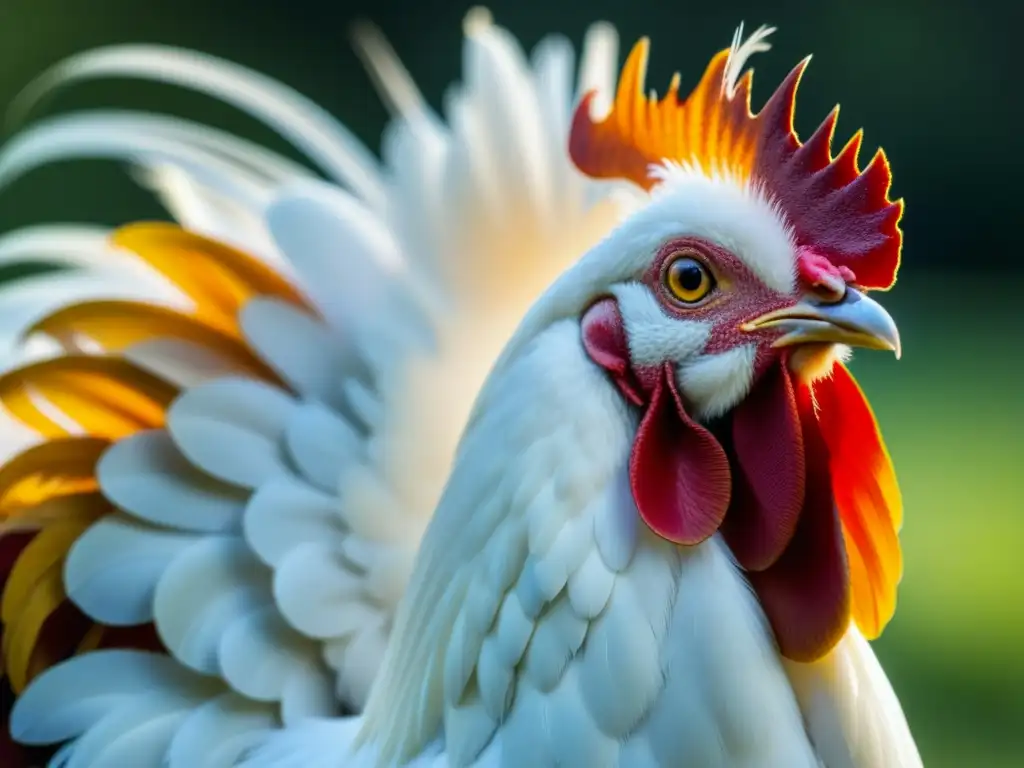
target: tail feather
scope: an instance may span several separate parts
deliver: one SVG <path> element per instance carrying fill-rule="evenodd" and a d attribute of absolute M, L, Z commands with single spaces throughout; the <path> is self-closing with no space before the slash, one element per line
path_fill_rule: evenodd
<path fill-rule="evenodd" d="M 317 181 L 307 169 L 221 132 L 167 117 L 97 112 L 52 119 L 27 130 L 0 151 L 0 186 L 50 160 L 87 155 L 128 158 L 178 222 L 134 224 L 112 232 L 86 228 L 34 229 L 0 239 L 0 260 L 57 258 L 76 267 L 69 276 L 36 278 L 0 295 L 0 324 L 12 328 L 20 357 L 0 379 L 0 404 L 41 443 L 0 469 L 0 592 L 29 609 L 2 615 L 4 674 L 18 698 L 10 718 L 11 733 L 26 745 L 67 743 L 57 761 L 69 766 L 123 765 L 218 766 L 256 758 L 270 731 L 322 733 L 351 739 L 351 719 L 314 729 L 316 719 L 360 709 L 374 681 L 420 538 L 440 492 L 466 416 L 491 362 L 537 293 L 614 222 L 614 205 L 595 205 L 594 189 L 573 170 L 563 147 L 573 96 L 571 47 L 549 40 L 529 61 L 509 34 L 478 16 L 467 28 L 465 79 L 450 95 L 445 121 L 431 112 L 382 38 L 364 31 L 363 53 L 395 116 L 385 140 L 383 166 L 319 106 L 256 73 L 200 54 L 153 46 L 121 46 L 82 54 L 44 74 L 21 98 L 22 113 L 58 86 L 91 78 L 128 75 L 181 85 L 218 97 L 269 123 L 317 162 L 333 183 Z M 586 84 L 611 76 L 615 34 L 602 27 L 583 56 Z M 41 350 L 26 361 L 25 338 Z"/>
<path fill-rule="evenodd" d="M 236 64 L 197 52 L 156 45 L 123 45 L 88 51 L 65 60 L 44 73 L 22 91 L 9 111 L 19 120 L 44 98 L 52 94 L 57 88 L 92 79 L 115 77 L 143 78 L 180 86 L 204 93 L 236 107 L 262 120 L 305 152 L 336 180 L 376 206 L 384 203 L 379 163 L 351 132 L 319 106 L 293 90 L 263 75 Z"/>
<path fill-rule="evenodd" d="M 387 614 L 402 588 L 382 586 L 381 567 L 342 558 L 346 539 L 357 535 L 382 546 L 380 516 L 343 518 L 338 512 L 345 466 L 366 461 L 367 423 L 356 423 L 329 403 L 346 403 L 338 384 L 352 370 L 373 387 L 372 371 L 356 350 L 338 357 L 338 333 L 300 293 L 237 252 L 180 230 L 146 225 L 113 236 L 180 285 L 193 307 L 189 315 L 142 305 L 75 304 L 34 323 L 35 331 L 52 335 L 66 355 L 14 369 L 0 378 L 0 399 L 10 414 L 51 438 L 8 464 L 0 477 L 5 562 L 13 564 L 4 583 L 7 676 L 21 695 L 10 724 L 21 741 L 77 739 L 68 764 L 114 764 L 126 755 L 193 754 L 196 749 L 180 739 L 198 702 L 141 696 L 117 705 L 106 695 L 96 698 L 102 714 L 69 732 L 33 731 L 54 704 L 36 690 L 70 691 L 77 675 L 91 674 L 92 633 L 152 623 L 175 669 L 190 669 L 220 682 L 203 697 L 223 696 L 217 719 L 245 725 L 230 760 L 254 738 L 252 731 L 334 714 L 342 700 L 356 707 L 365 696 L 386 640 Z M 244 371 L 187 385 L 144 370 L 137 349 L 176 337 L 213 356 L 247 363 Z M 260 327 L 258 311 L 250 315 L 248 333 L 240 324 L 246 294 L 259 298 L 252 308 L 276 317 L 298 318 L 317 332 L 284 337 L 287 352 L 259 354 L 246 342 Z M 310 505 L 327 527 L 302 529 L 297 503 Z M 191 273 L 182 273 L 160 248 L 196 255 Z M 121 669 L 125 682 L 148 690 L 139 664 Z M 79 333 L 99 347 L 99 355 L 82 354 L 68 339 Z M 141 320 L 123 332 L 117 328 L 132 315 Z M 301 347 L 320 338 L 323 352 Z M 402 539 L 408 532 L 394 524 L 392 533 Z M 282 525 L 288 537 L 267 534 Z M 29 528 L 19 540 L 15 525 Z"/>

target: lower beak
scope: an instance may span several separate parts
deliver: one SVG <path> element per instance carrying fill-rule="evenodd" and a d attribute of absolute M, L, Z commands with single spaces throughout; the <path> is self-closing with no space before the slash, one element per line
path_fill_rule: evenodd
<path fill-rule="evenodd" d="M 789 307 L 771 311 L 741 326 L 742 330 L 749 332 L 772 329 L 782 330 L 783 334 L 774 343 L 775 348 L 810 343 L 830 343 L 892 351 L 899 359 L 901 352 L 899 333 L 892 317 L 879 303 L 853 288 L 847 288 L 843 299 L 834 303 L 821 303 L 808 299 Z"/>

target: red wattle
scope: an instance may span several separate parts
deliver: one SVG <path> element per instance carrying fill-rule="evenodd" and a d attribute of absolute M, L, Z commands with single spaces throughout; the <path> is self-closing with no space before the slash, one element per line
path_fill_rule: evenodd
<path fill-rule="evenodd" d="M 629 465 L 630 480 L 634 498 L 641 517 L 654 533 L 663 538 L 684 545 L 695 545 L 712 536 L 720 527 L 729 505 L 731 490 L 729 464 L 725 452 L 709 431 L 688 416 L 676 387 L 672 365 L 666 363 L 656 381 L 635 438 Z"/>
<path fill-rule="evenodd" d="M 778 560 L 767 570 L 747 574 L 772 627 L 782 655 L 794 661 L 812 661 L 827 653 L 841 638 L 849 626 L 851 614 L 850 578 L 840 520 L 834 503 L 828 449 L 819 429 L 810 392 L 806 386 L 798 385 L 795 392 L 805 451 L 806 486 L 804 504 L 792 539 Z"/>
<path fill-rule="evenodd" d="M 784 362 L 770 368 L 744 401 L 735 409 L 732 420 L 732 452 L 733 483 L 732 502 L 722 528 L 723 535 L 741 566 L 748 571 L 764 570 L 777 561 L 793 536 L 805 498 L 806 475 L 803 436 L 792 383 Z"/>
<path fill-rule="evenodd" d="M 701 543 L 720 530 L 756 592 L 783 655 L 794 661 L 813 661 L 828 652 L 845 633 L 851 617 L 851 580 L 842 528 L 834 500 L 829 447 L 823 437 L 809 387 L 795 382 L 783 360 L 769 369 L 731 416 L 731 430 L 724 435 L 728 453 L 710 431 L 687 415 L 671 364 L 637 370 L 631 361 L 623 319 L 613 298 L 597 302 L 584 314 L 581 339 L 590 358 L 608 372 L 626 398 L 643 410 L 628 464 L 631 488 L 641 518 L 657 536 L 687 547 Z"/>

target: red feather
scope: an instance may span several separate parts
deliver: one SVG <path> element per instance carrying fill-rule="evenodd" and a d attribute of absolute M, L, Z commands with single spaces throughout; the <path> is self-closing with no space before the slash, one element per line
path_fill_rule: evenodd
<path fill-rule="evenodd" d="M 832 377 L 815 382 L 813 389 L 818 408 L 818 422 L 830 455 L 830 468 L 836 500 L 843 526 L 852 579 L 853 616 L 862 633 L 871 640 L 878 636 L 895 613 L 897 587 L 902 575 L 902 557 L 898 534 L 902 521 L 902 503 L 896 475 L 873 414 L 864 395 L 846 367 L 840 364 L 835 366 Z"/>

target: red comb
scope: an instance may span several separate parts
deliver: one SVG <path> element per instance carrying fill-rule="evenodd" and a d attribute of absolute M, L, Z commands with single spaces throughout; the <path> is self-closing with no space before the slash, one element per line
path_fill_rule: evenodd
<path fill-rule="evenodd" d="M 899 225 L 904 203 L 888 199 L 892 173 L 881 148 L 862 171 L 856 159 L 863 134 L 859 130 L 835 157 L 830 153 L 838 106 L 804 144 L 792 128 L 797 88 L 809 58 L 796 65 L 757 115 L 750 111 L 751 70 L 729 84 L 731 49 L 722 50 L 711 60 L 699 84 L 685 100 L 678 98 L 679 77 L 675 76 L 664 99 L 644 95 L 649 42 L 642 38 L 634 47 L 623 68 L 612 109 L 602 120 L 592 119 L 590 112 L 595 93 L 587 93 L 575 110 L 568 150 L 578 168 L 590 177 L 627 179 L 648 190 L 658 182 L 650 172 L 651 166 L 675 161 L 707 174 L 720 174 L 758 185 L 780 207 L 794 231 L 798 246 L 857 276 L 856 284 L 867 289 L 886 289 L 894 283 L 899 264 L 902 236 Z"/>

